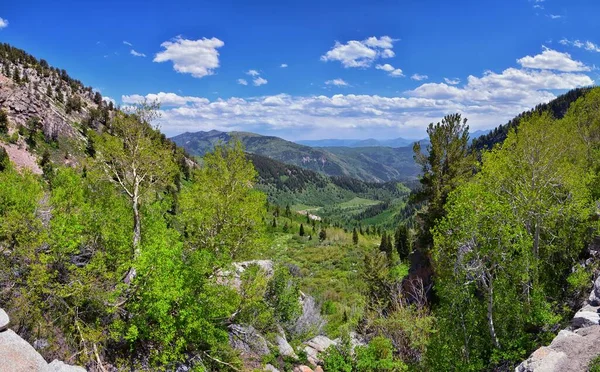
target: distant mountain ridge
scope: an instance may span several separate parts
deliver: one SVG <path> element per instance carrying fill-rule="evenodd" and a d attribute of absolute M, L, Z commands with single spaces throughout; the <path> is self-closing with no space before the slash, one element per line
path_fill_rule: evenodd
<path fill-rule="evenodd" d="M 385 140 L 379 140 L 371 138 L 362 140 L 358 139 L 333 139 L 311 140 L 299 140 L 293 142 L 300 144 L 313 147 L 392 147 L 394 148 L 412 146 L 413 143 L 421 140 L 413 140 L 400 137 L 395 139 Z"/>
<path fill-rule="evenodd" d="M 354 148 L 334 147 L 315 148 L 284 140 L 278 137 L 266 136 L 245 132 L 222 132 L 214 130 L 194 133 L 188 132 L 172 137 L 173 141 L 192 155 L 201 156 L 210 151 L 219 143 L 227 143 L 235 138 L 239 139 L 244 145 L 247 152 L 268 157 L 284 163 L 298 166 L 332 176 L 345 176 L 371 182 L 383 182 L 395 180 L 411 180 L 416 178 L 419 172 L 419 168 L 414 161 L 411 147 L 392 148 L 388 147 L 358 147 Z"/>
<path fill-rule="evenodd" d="M 390 147 L 395 148 L 412 146 L 416 142 L 421 142 L 421 144 L 428 142 L 428 138 L 418 139 L 408 139 L 400 137 L 393 139 L 383 139 L 379 140 L 371 138 L 362 140 L 358 139 L 331 139 L 309 140 L 298 140 L 293 142 L 312 147 L 352 147 L 350 148 L 359 147 Z M 470 133 L 470 139 L 473 140 L 481 136 L 487 135 L 492 130 L 477 130 L 477 131 Z"/>

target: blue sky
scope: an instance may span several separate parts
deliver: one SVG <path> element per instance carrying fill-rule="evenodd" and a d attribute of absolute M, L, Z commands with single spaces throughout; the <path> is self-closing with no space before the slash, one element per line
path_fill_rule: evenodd
<path fill-rule="evenodd" d="M 426 125 L 448 113 L 460 112 L 467 116 L 472 130 L 494 128 L 518 113 L 574 87 L 595 84 L 600 77 L 600 28 L 597 21 L 600 2 L 592 0 L 418 1 L 179 1 L 62 1 L 58 3 L 34 0 L 25 3 L 7 2 L 0 3 L 0 41 L 10 43 L 61 68 L 124 106 L 143 98 L 160 99 L 163 111 L 160 126 L 168 135 L 201 130 L 243 130 L 280 136 L 287 139 L 423 137 Z"/>

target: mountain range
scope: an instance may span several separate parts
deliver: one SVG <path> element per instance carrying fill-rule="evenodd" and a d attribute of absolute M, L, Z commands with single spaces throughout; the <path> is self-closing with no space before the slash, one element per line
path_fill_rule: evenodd
<path fill-rule="evenodd" d="M 417 177 L 419 170 L 413 159 L 413 152 L 411 147 L 402 147 L 396 148 L 386 147 L 311 147 L 292 142 L 276 137 L 244 132 L 222 132 L 214 130 L 206 132 L 184 133 L 171 138 L 177 145 L 184 148 L 189 154 L 199 157 L 212 150 L 217 143 L 227 143 L 236 138 L 242 142 L 247 152 L 268 157 L 284 163 L 298 166 L 332 176 L 347 176 L 370 182 L 384 182 L 394 180 L 411 180 Z"/>

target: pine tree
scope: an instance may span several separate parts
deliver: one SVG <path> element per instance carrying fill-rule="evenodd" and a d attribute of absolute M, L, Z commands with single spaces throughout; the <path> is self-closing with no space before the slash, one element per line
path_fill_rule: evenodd
<path fill-rule="evenodd" d="M 277 226 L 276 218 L 273 218 L 272 225 L 273 228 L 276 228 Z"/>
<path fill-rule="evenodd" d="M 3 110 L 0 110 L 0 133 L 7 133 L 8 131 L 8 124 L 9 122 L 7 113 Z"/>
<path fill-rule="evenodd" d="M 357 245 L 359 240 L 358 233 L 356 227 L 353 228 L 353 233 L 352 238 L 354 245 Z"/>
<path fill-rule="evenodd" d="M 286 221 L 283 227 L 283 232 L 286 232 L 286 234 L 289 230 L 289 226 L 287 221 Z"/>
<path fill-rule="evenodd" d="M 305 234 L 304 228 L 302 223 L 300 226 L 299 232 L 299 236 L 303 237 Z"/>
<path fill-rule="evenodd" d="M 289 218 L 290 216 L 291 218 L 291 211 L 290 206 L 288 203 L 286 206 L 285 212 L 285 216 Z"/>
<path fill-rule="evenodd" d="M 311 224 L 309 223 L 311 223 L 310 215 L 308 211 L 306 213 L 307 223 Z M 313 221 L 313 227 L 314 225 L 314 219 Z"/>
<path fill-rule="evenodd" d="M 410 253 L 409 239 L 408 232 L 406 225 L 402 224 L 397 227 L 395 234 L 395 238 L 394 236 L 395 244 L 395 248 L 401 260 L 407 259 Z"/>

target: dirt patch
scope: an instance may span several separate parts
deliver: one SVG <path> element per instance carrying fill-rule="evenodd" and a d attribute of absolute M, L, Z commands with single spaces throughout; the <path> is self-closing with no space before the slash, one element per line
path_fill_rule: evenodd
<path fill-rule="evenodd" d="M 14 144 L 0 144 L 7 152 L 10 159 L 16 167 L 16 168 L 20 170 L 27 169 L 35 174 L 41 174 L 43 173 L 37 162 L 37 158 L 26 150 Z"/>

